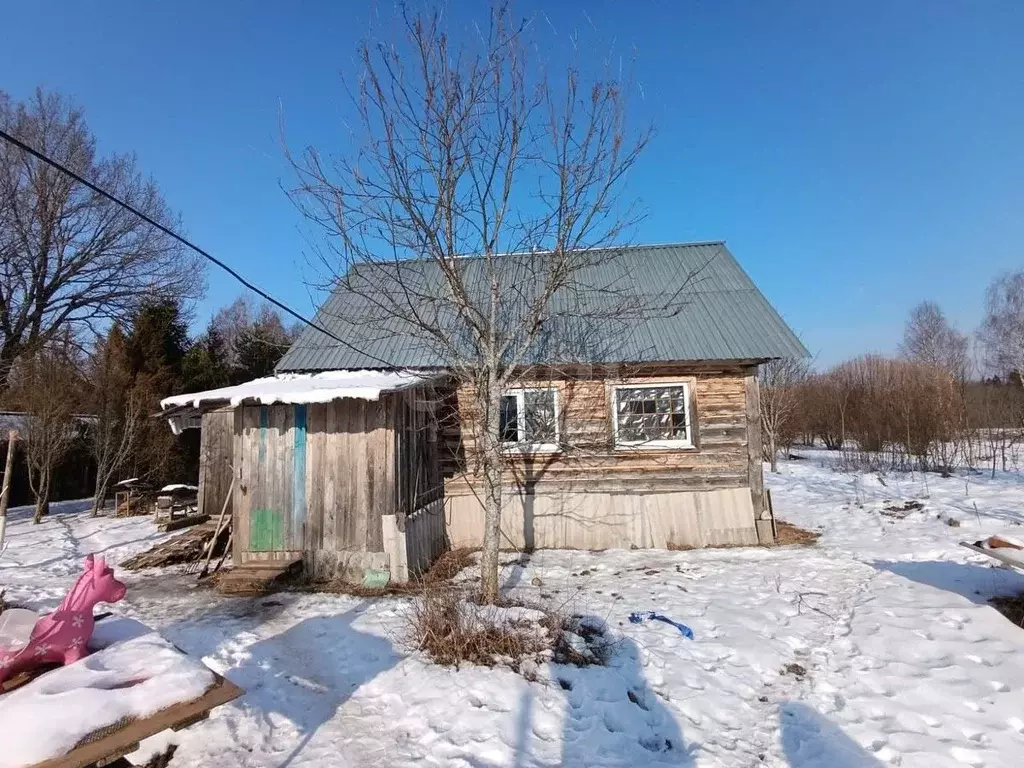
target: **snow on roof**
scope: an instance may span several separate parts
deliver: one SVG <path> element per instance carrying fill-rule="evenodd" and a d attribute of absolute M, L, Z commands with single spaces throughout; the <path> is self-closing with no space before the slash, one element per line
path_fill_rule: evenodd
<path fill-rule="evenodd" d="M 204 403 L 227 402 L 234 406 L 244 402 L 253 402 L 267 405 L 277 403 L 303 404 L 308 403 L 323 403 L 342 398 L 377 400 L 381 393 L 408 388 L 432 379 L 435 375 L 406 371 L 342 370 L 308 374 L 282 374 L 258 379 L 235 386 L 170 397 L 161 400 L 162 409 L 187 406 L 198 408 Z"/>
<path fill-rule="evenodd" d="M 173 484 L 165 485 L 161 490 L 162 493 L 166 492 L 168 493 L 178 491 L 198 491 L 198 487 L 194 485 L 184 484 L 176 483 L 178 484 Z"/>

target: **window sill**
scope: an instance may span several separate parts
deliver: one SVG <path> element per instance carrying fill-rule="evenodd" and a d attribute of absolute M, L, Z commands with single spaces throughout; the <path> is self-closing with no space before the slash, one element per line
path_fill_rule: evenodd
<path fill-rule="evenodd" d="M 522 454 L 526 455 L 531 454 L 549 454 L 562 452 L 561 446 L 554 444 L 538 444 L 534 445 L 522 444 L 517 444 L 513 445 L 502 445 L 502 453 L 509 455 Z"/>

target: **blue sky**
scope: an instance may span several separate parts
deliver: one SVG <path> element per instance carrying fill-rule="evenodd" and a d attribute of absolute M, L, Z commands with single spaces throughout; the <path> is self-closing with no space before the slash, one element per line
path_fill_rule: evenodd
<path fill-rule="evenodd" d="M 636 117 L 656 123 L 657 135 L 628 182 L 648 213 L 634 239 L 646 243 L 724 239 L 761 288 L 824 365 L 861 352 L 895 350 L 910 306 L 925 298 L 937 300 L 963 330 L 973 330 L 981 316 L 985 286 L 998 272 L 1024 267 L 1024 5 L 1018 0 L 792 1 L 766 3 L 723 1 L 517 3 L 516 12 L 529 17 L 544 8 L 545 40 L 557 52 L 576 28 L 603 45 L 636 52 Z M 280 188 L 289 179 L 278 138 L 278 117 L 282 109 L 290 142 L 342 149 L 345 102 L 338 71 L 352 71 L 354 47 L 375 16 L 393 13 L 392 3 L 179 2 L 9 3 L 4 7 L 0 49 L 0 87 L 22 99 L 38 84 L 72 95 L 83 106 L 103 150 L 136 152 L 144 169 L 156 178 L 193 239 L 296 308 L 309 312 L 316 297 L 307 288 L 306 244 L 299 216 Z M 197 326 L 240 292 L 231 279 L 210 271 L 208 296 L 194 311 Z M 446 5 L 457 28 L 487 10 L 485 3 L 464 1 Z"/>

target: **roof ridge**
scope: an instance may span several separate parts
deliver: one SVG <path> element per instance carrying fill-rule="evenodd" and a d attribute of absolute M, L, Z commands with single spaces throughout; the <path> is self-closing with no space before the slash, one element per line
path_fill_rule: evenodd
<path fill-rule="evenodd" d="M 662 243 L 604 246 L 575 249 L 579 251 L 607 251 L 614 250 L 631 251 L 687 247 L 719 246 L 724 248 L 726 241 L 722 240 L 708 240 L 706 241 L 687 241 Z M 432 262 L 437 261 L 432 257 L 413 257 L 409 258 L 399 258 L 383 260 L 376 263 L 385 263 L 389 264 L 398 263 Z M 544 255 L 554 253 L 551 249 L 537 251 L 507 251 L 494 254 L 500 256 Z M 483 259 L 483 255 L 475 253 L 461 254 L 455 257 L 461 260 Z M 366 262 L 356 262 L 351 266 L 358 267 L 368 263 Z"/>

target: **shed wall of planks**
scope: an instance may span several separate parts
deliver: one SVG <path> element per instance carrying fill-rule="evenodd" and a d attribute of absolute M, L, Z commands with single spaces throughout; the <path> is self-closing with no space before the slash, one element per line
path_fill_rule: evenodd
<path fill-rule="evenodd" d="M 382 515 L 408 515 L 440 501 L 443 494 L 438 442 L 429 388 L 384 394 L 377 402 L 351 398 L 306 405 L 241 406 L 235 409 L 234 451 L 239 473 L 234 499 L 235 555 L 236 563 L 280 559 L 302 552 L 309 572 L 326 579 L 378 561 L 359 553 L 384 553 Z M 435 526 L 428 526 L 425 542 L 437 540 Z M 425 553 L 436 548 L 426 542 L 421 548 Z M 422 557 L 418 548 L 413 559 Z"/>
<path fill-rule="evenodd" d="M 231 485 L 234 442 L 234 417 L 232 408 L 222 408 L 202 414 L 200 442 L 198 508 L 200 513 L 207 515 L 214 519 L 218 518 Z M 232 513 L 229 501 L 228 514 Z"/>

